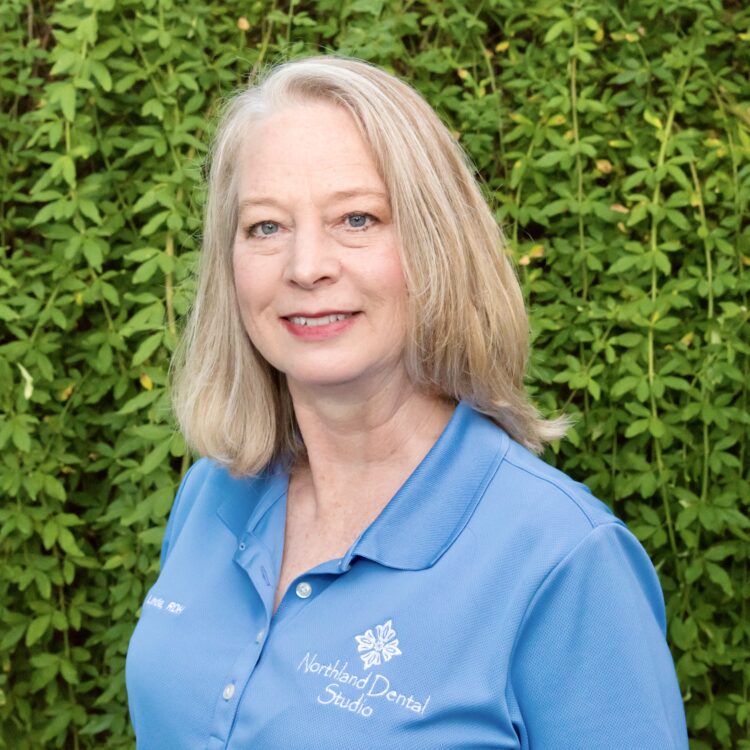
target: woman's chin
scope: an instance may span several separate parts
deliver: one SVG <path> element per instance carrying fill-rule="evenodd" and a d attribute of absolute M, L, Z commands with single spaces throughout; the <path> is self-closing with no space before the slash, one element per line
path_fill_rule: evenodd
<path fill-rule="evenodd" d="M 367 368 L 343 367 L 330 367 L 324 370 L 298 370 L 286 373 L 288 386 L 293 396 L 305 393 L 318 396 L 334 395 L 338 397 L 363 395 L 367 396 L 402 383 L 405 378 L 404 366 Z"/>

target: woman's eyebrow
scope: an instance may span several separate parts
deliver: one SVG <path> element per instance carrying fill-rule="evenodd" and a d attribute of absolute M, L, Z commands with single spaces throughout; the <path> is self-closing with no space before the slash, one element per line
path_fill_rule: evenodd
<path fill-rule="evenodd" d="M 378 188 L 370 187 L 355 187 L 347 189 L 335 191 L 325 196 L 325 201 L 339 201 L 354 197 L 373 197 L 388 202 L 387 194 Z M 283 208 L 283 202 L 272 196 L 268 196 L 259 195 L 245 198 L 240 201 L 238 207 L 240 211 L 255 206 L 270 206 Z"/>
<path fill-rule="evenodd" d="M 282 206 L 281 202 L 272 197 L 260 196 L 254 196 L 252 197 L 246 198 L 240 201 L 238 205 L 240 212 L 247 208 L 255 206 L 272 206 L 281 208 Z"/>
<path fill-rule="evenodd" d="M 329 200 L 340 200 L 352 197 L 374 197 L 387 200 L 387 195 L 381 190 L 377 188 L 360 187 L 349 189 L 336 191 L 326 196 Z"/>

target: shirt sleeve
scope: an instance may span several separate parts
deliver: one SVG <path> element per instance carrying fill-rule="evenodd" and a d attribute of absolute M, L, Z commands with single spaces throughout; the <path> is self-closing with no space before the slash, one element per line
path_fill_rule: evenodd
<path fill-rule="evenodd" d="M 598 747 L 613 750 L 687 750 L 688 744 L 683 704 L 671 655 L 665 639 L 665 617 L 663 597 L 656 572 L 641 545 L 623 525 L 614 522 L 594 527 L 578 545 L 550 571 L 533 597 L 520 625 L 511 660 L 509 688 L 520 717 L 516 728 L 524 750 L 591 750 Z"/>

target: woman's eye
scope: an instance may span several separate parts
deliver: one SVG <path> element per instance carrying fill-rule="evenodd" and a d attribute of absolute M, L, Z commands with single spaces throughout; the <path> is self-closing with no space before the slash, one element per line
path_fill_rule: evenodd
<path fill-rule="evenodd" d="M 353 213 L 346 216 L 345 219 L 346 224 L 351 228 L 356 229 L 366 229 L 376 220 L 372 215 L 365 213 Z"/>
<path fill-rule="evenodd" d="M 266 221 L 262 222 L 259 222 L 250 226 L 248 230 L 248 236 L 257 237 L 268 237 L 278 232 L 279 226 L 276 222 Z"/>

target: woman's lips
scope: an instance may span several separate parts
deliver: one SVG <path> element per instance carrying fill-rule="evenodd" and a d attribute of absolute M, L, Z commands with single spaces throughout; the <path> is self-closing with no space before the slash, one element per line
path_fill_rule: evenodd
<path fill-rule="evenodd" d="M 312 340 L 320 340 L 333 337 L 346 330 L 353 325 L 359 313 L 355 312 L 333 311 L 313 314 L 307 313 L 296 313 L 281 318 L 282 323 L 291 334 L 298 338 Z"/>

